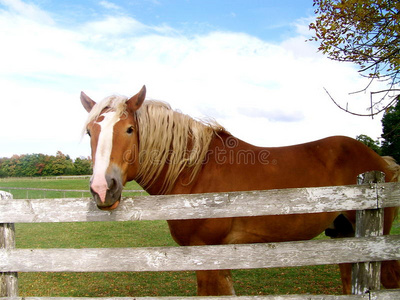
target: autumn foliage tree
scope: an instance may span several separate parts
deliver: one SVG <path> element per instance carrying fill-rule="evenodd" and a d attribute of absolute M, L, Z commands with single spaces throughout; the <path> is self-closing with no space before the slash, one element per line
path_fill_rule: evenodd
<path fill-rule="evenodd" d="M 34 154 L 14 155 L 9 158 L 0 158 L 0 177 L 24 177 L 47 176 L 72 175 L 87 175 L 92 173 L 91 160 L 88 158 L 76 158 L 74 162 L 68 155 L 65 155 L 59 150 L 55 156 L 40 154 Z"/>
<path fill-rule="evenodd" d="M 387 88 L 370 92 L 371 101 L 370 106 L 378 113 L 395 103 L 400 90 L 398 87 L 400 82 L 400 1 L 396 0 L 314 0 L 315 12 L 317 16 L 315 22 L 310 24 L 310 29 L 316 33 L 312 40 L 320 43 L 319 50 L 333 60 L 347 62 L 352 62 L 358 65 L 360 75 L 369 78 L 370 82 L 362 91 L 366 91 L 374 80 L 378 80 L 387 82 Z"/>

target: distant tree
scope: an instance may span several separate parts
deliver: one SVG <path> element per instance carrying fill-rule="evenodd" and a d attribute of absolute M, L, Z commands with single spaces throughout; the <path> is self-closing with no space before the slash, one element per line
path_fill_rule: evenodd
<path fill-rule="evenodd" d="M 3 178 L 8 176 L 7 172 L 4 169 L 5 162 L 9 159 L 7 158 L 0 158 L 0 178 Z"/>
<path fill-rule="evenodd" d="M 36 175 L 37 175 L 36 164 L 38 157 L 38 156 L 34 154 L 30 155 L 29 154 L 25 155 L 20 156 L 20 162 L 18 166 L 18 171 L 17 176 L 22 177 L 32 177 Z"/>
<path fill-rule="evenodd" d="M 68 155 L 64 155 L 61 151 L 57 151 L 56 157 L 52 157 L 51 162 L 48 167 L 48 172 L 52 174 L 51 175 L 55 176 L 62 175 L 69 175 L 73 174 L 73 170 L 74 168 L 73 163 L 72 161 Z"/>
<path fill-rule="evenodd" d="M 36 168 L 36 172 L 37 176 L 43 176 L 44 174 L 43 172 L 45 168 L 47 163 L 48 163 L 50 156 L 42 154 L 37 154 Z"/>
<path fill-rule="evenodd" d="M 80 157 L 82 158 L 76 158 L 74 162 L 75 172 L 76 175 L 88 175 L 92 174 L 92 164 L 90 159 Z"/>
<path fill-rule="evenodd" d="M 14 155 L 10 158 L 0 158 L 0 177 L 23 177 L 46 176 L 73 175 L 89 175 L 92 171 L 91 162 L 90 158 L 77 158 L 74 162 L 69 155 L 65 155 L 59 150 L 55 156 L 40 154 L 34 154 Z"/>
<path fill-rule="evenodd" d="M 385 113 L 382 119 L 383 132 L 382 136 L 383 140 L 382 145 L 382 154 L 391 156 L 396 159 L 396 161 L 400 162 L 400 101 L 398 101 L 395 106 L 389 108 Z"/>
<path fill-rule="evenodd" d="M 378 140 L 374 140 L 370 137 L 366 135 L 362 134 L 356 137 L 356 141 L 357 140 L 361 142 L 376 152 L 377 154 L 381 155 L 381 152 L 380 143 Z"/>
<path fill-rule="evenodd" d="M 11 175 L 9 176 L 19 176 L 18 174 L 22 173 L 21 172 L 21 165 L 20 160 L 22 156 L 17 155 L 13 155 L 10 159 L 6 167 L 8 171 Z"/>
<path fill-rule="evenodd" d="M 0 167 L 3 174 L 5 174 L 5 177 L 9 177 L 13 176 L 14 172 L 13 167 L 14 167 L 11 163 L 11 158 L 2 158 L 1 162 L 1 166 Z"/>
<path fill-rule="evenodd" d="M 309 40 L 320 42 L 319 50 L 330 58 L 337 61 L 352 62 L 358 65 L 361 76 L 369 78 L 370 82 L 362 91 L 366 91 L 370 86 L 373 80 L 377 79 L 388 83 L 388 89 L 370 92 L 370 105 L 371 111 L 369 115 L 380 113 L 395 103 L 399 91 L 398 87 L 400 80 L 400 2 L 392 0 L 314 0 L 315 12 L 317 16 L 316 21 L 310 24 L 310 29 L 315 30 L 315 36 Z M 343 108 L 335 102 L 340 108 L 347 111 L 347 108 Z"/>

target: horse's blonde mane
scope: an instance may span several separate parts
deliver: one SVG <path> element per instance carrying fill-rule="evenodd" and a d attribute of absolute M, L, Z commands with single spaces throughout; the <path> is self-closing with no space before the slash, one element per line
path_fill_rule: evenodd
<path fill-rule="evenodd" d="M 185 168 L 189 168 L 190 172 L 190 176 L 187 184 L 191 183 L 199 171 L 206 157 L 210 143 L 214 136 L 220 132 L 227 132 L 224 128 L 215 121 L 210 119 L 206 121 L 196 120 L 189 116 L 174 110 L 167 103 L 153 100 L 145 100 L 136 114 L 139 131 L 139 158 L 138 183 L 145 188 L 152 186 L 160 175 L 166 165 L 168 166 L 163 183 L 158 193 L 163 194 L 170 192 L 179 176 Z M 104 110 L 111 111 L 115 111 L 120 115 L 127 114 L 126 105 L 127 97 L 119 96 L 114 95 L 106 98 L 94 106 L 88 117 L 85 127 L 99 116 Z"/>
<path fill-rule="evenodd" d="M 209 145 L 213 137 L 219 132 L 223 132 L 226 130 L 215 121 L 202 121 L 196 120 L 189 116 L 173 110 L 167 103 L 151 100 L 147 100 L 137 112 L 137 117 L 139 128 L 139 151 L 140 167 L 138 176 L 140 180 L 139 184 L 145 187 L 151 186 L 159 176 L 166 165 L 168 165 L 164 182 L 160 190 L 161 194 L 168 193 L 174 185 L 178 177 L 185 168 L 190 168 L 191 172 L 187 184 L 191 183 L 199 171 L 208 151 Z"/>

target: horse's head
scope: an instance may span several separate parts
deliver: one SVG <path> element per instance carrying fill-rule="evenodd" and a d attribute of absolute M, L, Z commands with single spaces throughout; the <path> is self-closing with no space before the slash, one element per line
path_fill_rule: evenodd
<path fill-rule="evenodd" d="M 129 99 L 118 96 L 112 96 L 103 100 L 98 104 L 82 92 L 81 95 L 81 101 L 84 107 L 89 113 L 86 129 L 91 139 L 91 147 L 93 163 L 93 175 L 90 182 L 90 189 L 96 203 L 99 208 L 105 210 L 111 210 L 116 208 L 120 202 L 122 190 L 126 182 L 134 179 L 138 169 L 138 127 L 135 113 L 141 106 L 145 98 L 146 90 L 144 85 L 139 93 Z"/>

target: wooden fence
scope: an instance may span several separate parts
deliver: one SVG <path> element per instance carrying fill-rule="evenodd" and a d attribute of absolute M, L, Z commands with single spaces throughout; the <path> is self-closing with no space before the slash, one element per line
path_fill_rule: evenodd
<path fill-rule="evenodd" d="M 107 298 L 116 300 L 139 299 L 151 300 L 156 299 L 176 300 L 181 299 L 254 299 L 381 299 L 400 299 L 400 290 L 379 290 L 380 260 L 400 260 L 400 236 L 381 236 L 383 207 L 400 206 L 400 183 L 370 183 L 361 185 L 241 192 L 188 195 L 146 196 L 124 199 L 117 210 L 111 212 L 98 210 L 91 199 L 10 199 L 0 201 L 0 249 L 0 289 L 0 299 L 41 300 L 54 300 L 58 298 L 18 298 L 17 283 L 17 272 L 104 272 L 127 271 L 169 271 L 223 269 L 245 269 L 347 263 L 353 263 L 353 295 L 344 296 L 326 295 L 296 295 L 274 296 L 181 297 Z M 357 216 L 356 237 L 328 240 L 257 244 L 184 247 L 160 247 L 105 249 L 15 249 L 14 230 L 13 223 L 112 221 L 158 220 L 209 218 L 312 213 L 344 210 L 358 210 Z M 83 299 L 69 297 L 64 300 Z"/>

